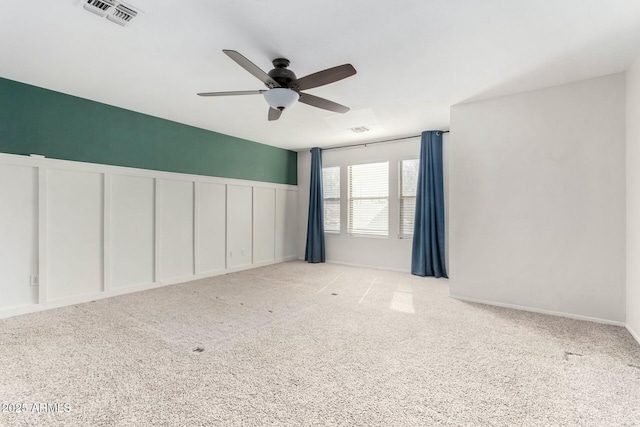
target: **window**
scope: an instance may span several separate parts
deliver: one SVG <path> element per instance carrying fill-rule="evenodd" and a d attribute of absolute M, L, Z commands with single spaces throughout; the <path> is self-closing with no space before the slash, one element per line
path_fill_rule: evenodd
<path fill-rule="evenodd" d="M 340 169 L 339 165 L 334 167 L 324 167 L 322 171 L 323 177 L 323 189 L 324 211 L 324 228 L 325 232 L 336 233 L 340 233 Z"/>
<path fill-rule="evenodd" d="M 365 164 L 348 166 L 348 235 L 388 236 L 388 220 L 389 166 L 388 162 Z"/>
<path fill-rule="evenodd" d="M 411 238 L 413 234 L 416 202 L 416 195 L 418 178 L 419 164 L 419 159 L 413 159 L 409 160 L 402 160 L 400 164 L 400 221 L 399 238 Z"/>

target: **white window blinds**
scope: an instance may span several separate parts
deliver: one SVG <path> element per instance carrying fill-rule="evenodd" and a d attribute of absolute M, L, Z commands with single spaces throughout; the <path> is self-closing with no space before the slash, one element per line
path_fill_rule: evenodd
<path fill-rule="evenodd" d="M 416 202 L 416 195 L 419 166 L 419 159 L 413 159 L 409 160 L 402 160 L 400 164 L 400 223 L 399 238 L 411 238 L 413 235 L 415 212 Z"/>
<path fill-rule="evenodd" d="M 324 210 L 324 228 L 325 232 L 336 233 L 340 233 L 340 169 L 339 165 L 334 167 L 324 167 L 322 171 L 323 175 L 323 188 Z"/>
<path fill-rule="evenodd" d="M 348 235 L 388 236 L 388 217 L 389 205 L 388 201 L 389 187 L 389 162 L 384 162 L 348 166 Z"/>

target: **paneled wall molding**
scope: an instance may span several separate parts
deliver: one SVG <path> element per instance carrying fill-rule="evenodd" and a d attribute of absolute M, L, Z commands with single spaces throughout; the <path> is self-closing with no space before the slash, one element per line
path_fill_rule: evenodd
<path fill-rule="evenodd" d="M 153 267 L 154 265 L 153 283 L 160 283 L 161 272 L 160 269 L 160 264 L 158 260 L 158 256 L 161 252 L 161 246 L 160 231 L 162 216 L 160 207 L 161 195 L 161 191 L 160 187 L 161 183 L 159 179 L 155 178 L 153 179 L 154 185 L 154 224 L 153 228 L 154 238 L 154 250 Z"/>
<path fill-rule="evenodd" d="M 37 233 L 38 239 L 38 271 L 40 272 L 38 275 L 38 302 L 43 303 L 47 302 L 47 225 L 47 173 L 47 169 L 41 165 L 41 161 L 38 160 L 33 163 L 38 164 L 38 204 L 37 208 L 38 214 L 38 229 Z"/>
<path fill-rule="evenodd" d="M 111 290 L 111 190 L 111 174 L 106 172 L 103 175 L 103 243 L 103 292 L 107 292 Z"/>
<path fill-rule="evenodd" d="M 8 207 L 0 212 L 0 230 L 12 230 L 18 222 L 21 229 L 12 231 L 0 244 L 4 259 L 0 267 L 0 318 L 84 302 L 296 259 L 297 186 L 130 168 L 7 154 L 0 154 L 0 173 L 6 179 L 0 192 Z"/>
<path fill-rule="evenodd" d="M 200 189 L 200 182 L 194 182 L 193 191 L 194 204 L 193 215 L 193 234 L 194 238 L 193 243 L 193 274 L 197 275 L 201 273 L 200 264 L 199 266 L 200 248 L 199 246 L 200 242 L 200 228 L 199 224 L 200 218 L 200 199 L 199 195 Z"/>

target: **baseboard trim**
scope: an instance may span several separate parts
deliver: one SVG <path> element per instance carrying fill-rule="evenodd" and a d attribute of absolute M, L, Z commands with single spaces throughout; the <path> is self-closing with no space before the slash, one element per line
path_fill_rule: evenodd
<path fill-rule="evenodd" d="M 0 319 L 6 318 L 74 305 L 113 297 L 128 294 L 184 283 L 231 273 L 237 272 L 288 261 L 296 260 L 298 256 L 290 256 L 281 259 L 244 266 L 232 269 L 224 269 L 211 271 L 194 275 L 165 279 L 152 283 L 148 283 L 125 287 L 113 288 L 107 291 L 80 295 L 50 301 L 40 304 L 38 303 L 29 305 L 0 309 Z"/>
<path fill-rule="evenodd" d="M 635 340 L 640 344 L 640 334 L 633 330 L 629 324 L 625 324 L 626 328 Z"/>
<path fill-rule="evenodd" d="M 536 308 L 490 301 L 450 294 L 449 297 L 463 301 L 464 301 L 482 304 L 531 312 L 548 315 L 569 318 L 573 319 L 617 326 L 629 328 L 624 322 L 617 321 L 581 315 Z"/>
<path fill-rule="evenodd" d="M 410 270 L 401 269 L 397 268 L 377 266 L 364 264 L 350 263 L 340 261 L 332 260 L 326 260 L 326 263 L 333 264 L 348 266 L 353 267 L 370 268 L 374 269 L 392 271 L 406 273 L 410 273 Z"/>
<path fill-rule="evenodd" d="M 264 261 L 252 264 L 247 264 L 240 266 L 230 268 L 224 271 L 222 274 L 232 273 L 244 271 L 252 269 L 271 265 L 294 260 L 298 260 L 296 256 L 290 256 L 274 260 Z"/>

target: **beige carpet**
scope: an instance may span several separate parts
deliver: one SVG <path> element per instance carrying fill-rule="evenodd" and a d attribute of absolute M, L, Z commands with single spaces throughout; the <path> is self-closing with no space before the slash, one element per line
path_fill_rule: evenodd
<path fill-rule="evenodd" d="M 640 426 L 640 347 L 623 328 L 461 302 L 448 298 L 447 282 L 378 270 L 292 262 L 0 321 L 0 422 L 0 426 L 135 426 L 302 425 L 394 426 Z M 28 412 L 15 413 L 16 403 Z"/>

